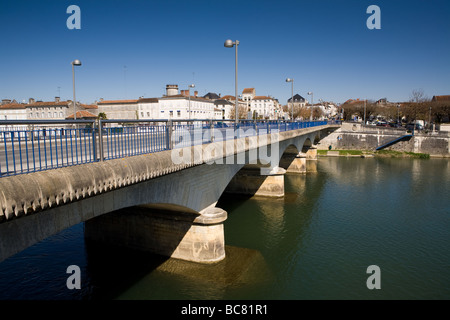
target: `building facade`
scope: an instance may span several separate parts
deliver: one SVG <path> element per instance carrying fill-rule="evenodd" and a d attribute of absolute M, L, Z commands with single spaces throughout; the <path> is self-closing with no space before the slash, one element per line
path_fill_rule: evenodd
<path fill-rule="evenodd" d="M 26 105 L 21 103 L 16 103 L 18 102 L 14 100 L 12 101 L 8 99 L 3 99 L 2 102 L 0 106 L 0 120 L 26 120 L 27 118 L 26 109 Z"/>

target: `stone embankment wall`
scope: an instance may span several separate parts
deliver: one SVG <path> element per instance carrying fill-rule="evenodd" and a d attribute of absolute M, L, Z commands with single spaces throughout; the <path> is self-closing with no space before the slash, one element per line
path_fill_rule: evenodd
<path fill-rule="evenodd" d="M 330 145 L 332 150 L 336 149 L 347 150 L 374 150 L 378 147 L 395 139 L 408 134 L 405 129 L 400 129 L 383 127 L 365 126 L 358 123 L 344 123 L 341 128 L 332 133 L 321 141 L 317 147 L 322 150 L 328 150 Z M 398 142 L 395 144 L 386 148 L 386 150 L 392 150 L 405 152 L 424 153 L 436 156 L 450 156 L 450 133 L 445 131 L 424 133 L 416 131 L 413 137 L 407 140 Z"/>

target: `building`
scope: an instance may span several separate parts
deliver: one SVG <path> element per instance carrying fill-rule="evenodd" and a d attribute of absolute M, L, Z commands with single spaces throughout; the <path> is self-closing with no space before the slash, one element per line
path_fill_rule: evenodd
<path fill-rule="evenodd" d="M 99 108 L 98 112 L 104 112 L 108 119 L 120 119 L 161 120 L 207 119 L 214 119 L 219 110 L 215 111 L 215 104 L 213 100 L 197 96 L 199 92 L 195 91 L 193 96 L 189 94 L 189 90 L 182 90 L 180 95 L 178 89 L 178 85 L 170 84 L 166 86 L 166 94 L 159 98 L 141 98 L 134 100 L 101 100 L 98 104 Z"/>
<path fill-rule="evenodd" d="M 442 102 L 446 101 L 446 102 L 450 101 L 450 95 L 443 95 L 439 96 L 433 96 L 432 100 L 430 101 L 435 102 Z"/>
<path fill-rule="evenodd" d="M 250 102 L 250 110 L 252 113 L 252 117 L 256 119 L 269 119 L 271 120 L 276 119 L 276 112 L 275 103 L 276 105 L 275 99 L 272 98 L 267 96 L 254 96 Z"/>
<path fill-rule="evenodd" d="M 151 119 L 159 119 L 160 116 L 159 111 L 159 102 L 158 98 L 140 98 L 137 102 L 137 119 L 146 119 L 144 120 Z"/>
<path fill-rule="evenodd" d="M 235 117 L 234 112 L 234 106 L 236 102 L 236 96 L 226 95 L 220 99 L 225 100 L 232 104 L 231 105 L 229 111 L 229 113 L 225 113 L 225 119 L 234 119 Z M 249 109 L 248 102 L 238 98 L 238 102 L 240 115 L 240 118 L 247 118 L 248 113 Z M 245 113 L 245 116 L 242 114 Z"/>
<path fill-rule="evenodd" d="M 174 120 L 191 119 L 196 119 L 203 120 L 215 118 L 215 108 L 214 101 L 209 99 L 198 96 L 198 92 L 194 90 L 194 96 L 189 95 L 189 90 L 182 90 L 181 94 L 178 93 L 178 85 L 166 85 L 166 95 L 158 99 L 159 111 L 160 115 L 159 119 L 170 119 Z"/>
<path fill-rule="evenodd" d="M 208 93 L 204 96 L 202 97 L 204 98 L 212 100 L 215 100 L 220 99 L 220 93 L 218 96 L 216 93 L 212 93 L 210 92 Z"/>
<path fill-rule="evenodd" d="M 105 100 L 101 99 L 98 103 L 98 113 L 104 113 L 108 119 L 138 119 L 138 100 Z"/>
<path fill-rule="evenodd" d="M 74 112 L 73 106 L 73 102 L 70 100 L 65 101 L 61 101 L 59 97 L 55 97 L 55 101 L 36 101 L 32 98 L 29 99 L 29 103 L 26 105 L 27 119 L 30 120 L 64 120 L 69 114 Z"/>
<path fill-rule="evenodd" d="M 0 120 L 26 120 L 27 118 L 26 109 L 26 105 L 21 103 L 17 103 L 16 99 L 12 101 L 8 99 L 3 99 L 1 104 L 0 107 Z"/>
<path fill-rule="evenodd" d="M 292 99 L 292 97 L 294 101 L 293 106 L 296 107 L 305 107 L 306 105 L 306 99 L 301 96 L 302 95 L 296 94 L 295 95 L 287 100 L 289 107 L 291 107 Z"/>
<path fill-rule="evenodd" d="M 215 108 L 218 110 L 220 110 L 220 113 L 219 118 L 217 118 L 217 114 L 216 116 L 216 119 L 222 119 L 223 120 L 227 119 L 231 119 L 231 112 L 234 106 L 234 103 L 226 99 L 218 99 L 214 101 Z"/>
<path fill-rule="evenodd" d="M 76 119 L 79 120 L 93 120 L 97 119 L 98 116 L 86 110 L 80 110 L 76 112 Z M 74 118 L 74 114 L 70 114 L 66 119 L 71 120 L 75 119 Z"/>
<path fill-rule="evenodd" d="M 245 88 L 242 93 L 242 100 L 246 102 L 247 109 L 250 110 L 251 102 L 256 95 L 256 93 L 255 88 Z"/>

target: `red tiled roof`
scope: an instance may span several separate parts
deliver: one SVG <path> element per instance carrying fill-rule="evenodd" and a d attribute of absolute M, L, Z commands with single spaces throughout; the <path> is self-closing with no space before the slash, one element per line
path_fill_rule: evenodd
<path fill-rule="evenodd" d="M 450 101 L 450 95 L 443 95 L 441 96 L 433 96 L 432 101 Z"/>
<path fill-rule="evenodd" d="M 77 119 L 82 118 L 97 118 L 97 116 L 87 111 L 83 110 L 76 112 Z M 74 114 L 69 115 L 71 116 L 66 117 L 66 119 L 72 119 L 74 118 Z"/>
<path fill-rule="evenodd" d="M 158 102 L 158 98 L 141 98 L 137 101 L 140 102 Z"/>
<path fill-rule="evenodd" d="M 98 109 L 98 106 L 94 104 L 91 105 L 81 104 L 81 108 L 82 107 L 85 109 Z"/>
<path fill-rule="evenodd" d="M 67 106 L 73 102 L 71 101 L 58 101 L 60 102 L 53 101 L 45 102 L 39 101 L 41 102 L 30 103 L 32 104 L 27 104 L 26 107 L 34 107 L 51 106 Z"/>
<path fill-rule="evenodd" d="M 256 96 L 252 99 L 255 100 L 265 100 L 272 99 L 271 97 L 263 96 Z"/>
<path fill-rule="evenodd" d="M 253 88 L 245 88 L 242 93 L 244 94 L 245 93 L 253 93 L 255 89 Z"/>
<path fill-rule="evenodd" d="M 8 104 L 0 105 L 0 109 L 24 109 L 27 107 L 23 104 L 15 103 L 10 103 Z"/>
<path fill-rule="evenodd" d="M 235 100 L 235 96 L 228 95 L 224 95 L 226 96 L 221 97 L 221 99 L 230 100 Z"/>

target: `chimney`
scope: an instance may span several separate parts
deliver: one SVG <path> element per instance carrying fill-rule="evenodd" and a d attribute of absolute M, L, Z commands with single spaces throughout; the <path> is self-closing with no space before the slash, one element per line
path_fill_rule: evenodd
<path fill-rule="evenodd" d="M 60 102 L 60 97 L 55 97 L 55 102 Z"/>
<path fill-rule="evenodd" d="M 197 97 L 198 95 L 198 91 L 194 91 L 194 96 Z"/>
<path fill-rule="evenodd" d="M 34 104 L 35 103 L 35 99 L 33 98 L 29 98 L 29 104 Z"/>
<path fill-rule="evenodd" d="M 174 84 L 176 85 L 167 84 L 169 85 L 166 85 L 166 94 L 167 96 L 171 96 L 178 95 L 178 85 Z"/>
<path fill-rule="evenodd" d="M 104 98 L 100 98 L 100 101 L 104 101 Z"/>
<path fill-rule="evenodd" d="M 1 104 L 3 105 L 11 103 L 11 100 L 9 99 L 2 99 L 2 103 Z"/>

